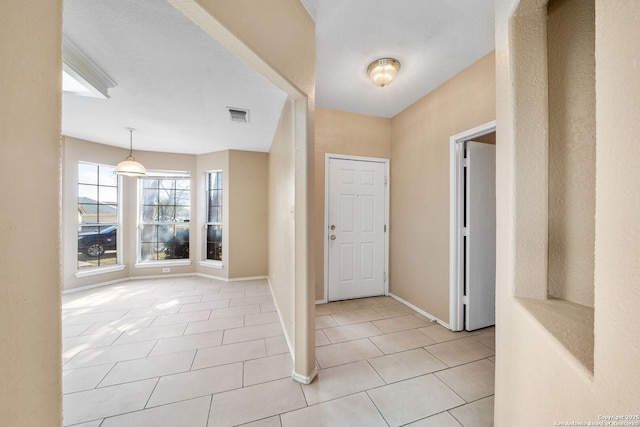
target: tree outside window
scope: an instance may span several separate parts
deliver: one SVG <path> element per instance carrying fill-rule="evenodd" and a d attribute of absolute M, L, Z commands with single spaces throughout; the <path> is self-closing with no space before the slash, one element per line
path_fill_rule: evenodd
<path fill-rule="evenodd" d="M 209 260 L 222 261 L 222 216 L 223 198 L 222 175 L 222 171 L 215 171 L 207 174 L 207 213 L 206 234 L 207 238 L 206 249 L 206 258 Z"/>
<path fill-rule="evenodd" d="M 190 175 L 175 176 L 150 176 L 141 179 L 141 220 L 140 243 L 140 261 L 148 261 L 182 259 L 189 259 L 189 233 L 191 190 Z"/>

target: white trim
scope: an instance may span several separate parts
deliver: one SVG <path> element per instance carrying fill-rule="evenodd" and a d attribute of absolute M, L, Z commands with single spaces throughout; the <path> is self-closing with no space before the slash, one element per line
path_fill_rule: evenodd
<path fill-rule="evenodd" d="M 268 282 L 272 298 L 283 330 L 283 334 L 288 347 L 290 355 L 294 364 L 294 375 L 301 377 L 305 377 L 295 373 L 295 349 L 291 340 L 287 333 L 287 329 L 285 327 L 285 323 L 282 316 L 276 300 L 274 292 L 273 287 L 269 278 L 267 276 L 267 282 Z M 295 328 L 295 322 L 294 325 Z"/>
<path fill-rule="evenodd" d="M 79 270 L 74 274 L 76 278 L 80 278 L 92 276 L 97 275 L 110 273 L 124 270 L 127 266 L 119 264 L 120 265 L 114 265 L 105 267 L 101 267 L 93 268 L 85 270 Z"/>
<path fill-rule="evenodd" d="M 203 277 L 218 280 L 226 282 L 236 282 L 256 280 L 262 280 L 266 279 L 269 280 L 267 276 L 240 277 L 238 278 L 230 278 L 219 276 L 212 275 L 198 272 L 194 274 L 201 277 Z"/>
<path fill-rule="evenodd" d="M 68 289 L 62 291 L 62 295 L 70 294 L 72 293 L 79 292 L 96 288 L 106 286 L 123 282 L 131 280 L 130 278 L 121 278 L 123 279 L 118 279 L 110 281 L 98 283 L 80 287 Z"/>
<path fill-rule="evenodd" d="M 292 379 L 297 382 L 301 383 L 305 385 L 309 385 L 315 379 L 318 374 L 317 370 L 318 369 L 314 368 L 310 376 L 303 376 L 295 372 L 292 372 Z"/>
<path fill-rule="evenodd" d="M 224 264 L 220 261 L 210 260 L 202 260 L 198 262 L 200 266 L 209 268 L 218 269 L 222 269 L 224 268 Z"/>
<path fill-rule="evenodd" d="M 329 302 L 325 299 L 321 299 L 323 300 L 316 300 L 315 303 L 316 305 L 320 304 L 324 304 Z"/>
<path fill-rule="evenodd" d="M 386 275 L 386 279 L 384 282 L 384 295 L 389 295 L 389 246 L 390 224 L 389 218 L 390 208 L 390 159 L 384 158 L 344 155 L 340 154 L 325 153 L 325 190 L 324 207 L 325 205 L 323 234 L 326 238 L 326 232 L 329 227 L 328 218 L 329 220 L 329 159 L 338 159 L 382 163 L 385 165 L 385 175 L 387 180 L 385 186 L 385 222 L 387 229 L 384 236 L 385 253 L 384 254 L 384 271 Z M 320 303 L 325 303 L 329 301 L 328 297 L 329 277 L 329 252 L 328 239 L 323 237 L 324 245 L 324 297 Z"/>
<path fill-rule="evenodd" d="M 434 316 L 428 313 L 412 304 L 397 296 L 391 293 L 387 295 L 397 300 L 403 304 L 409 307 L 415 311 L 431 320 L 432 322 L 437 323 L 446 328 L 451 329 L 449 324 Z"/>
<path fill-rule="evenodd" d="M 460 175 L 460 167 L 458 143 L 470 140 L 496 131 L 496 122 L 495 120 L 457 134 L 450 137 L 449 145 L 450 173 L 450 252 L 449 260 L 450 275 L 450 316 L 449 322 L 451 331 L 459 331 L 464 328 L 463 321 L 463 303 L 462 299 L 463 287 L 462 279 L 458 275 L 460 259 L 458 244 L 460 240 L 460 230 L 459 226 L 460 220 L 462 214 L 459 209 L 460 205 L 459 200 L 462 196 L 460 192 L 461 185 L 458 179 Z"/>
<path fill-rule="evenodd" d="M 162 261 L 156 261 L 136 262 L 134 266 L 137 268 L 148 268 L 161 267 L 184 266 L 191 266 L 191 260 L 164 260 Z"/>
<path fill-rule="evenodd" d="M 179 273 L 171 274 L 163 273 L 161 274 L 152 275 L 136 276 L 131 276 L 128 278 L 129 280 L 148 279 L 163 279 L 169 277 L 189 277 L 198 275 L 195 273 Z"/>

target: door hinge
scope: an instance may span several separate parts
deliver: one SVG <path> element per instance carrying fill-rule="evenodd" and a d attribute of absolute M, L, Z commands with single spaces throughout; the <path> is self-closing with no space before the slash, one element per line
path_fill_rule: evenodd
<path fill-rule="evenodd" d="M 384 231 L 386 234 L 387 230 L 387 226 L 385 223 L 384 227 Z"/>
<path fill-rule="evenodd" d="M 462 236 L 468 236 L 468 229 L 467 227 L 463 227 L 462 230 Z"/>
<path fill-rule="evenodd" d="M 386 282 L 387 280 L 387 273 L 385 272 L 383 272 L 383 282 Z"/>
<path fill-rule="evenodd" d="M 463 167 L 468 167 L 469 165 L 469 160 L 468 158 L 464 158 L 463 163 Z"/>
<path fill-rule="evenodd" d="M 386 186 L 388 182 L 388 178 L 385 174 L 385 181 L 384 182 Z"/>

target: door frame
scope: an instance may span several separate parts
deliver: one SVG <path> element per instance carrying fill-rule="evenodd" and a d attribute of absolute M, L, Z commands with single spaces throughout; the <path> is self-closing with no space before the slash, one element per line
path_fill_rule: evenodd
<path fill-rule="evenodd" d="M 459 274 L 463 258 L 459 244 L 461 236 L 461 230 L 459 224 L 463 214 L 462 209 L 462 197 L 464 197 L 463 184 L 460 179 L 461 173 L 462 154 L 459 143 L 473 139 L 496 131 L 496 122 L 495 120 L 457 134 L 450 137 L 450 209 L 450 255 L 449 259 L 450 271 L 450 305 L 449 326 L 452 331 L 460 331 L 464 329 L 464 298 L 463 294 L 464 288 L 463 277 Z"/>
<path fill-rule="evenodd" d="M 389 295 L 389 236 L 390 232 L 389 221 L 389 210 L 390 166 L 390 160 L 385 158 L 368 157 L 327 153 L 325 153 L 325 163 L 324 204 L 325 208 L 324 217 L 323 239 L 324 243 L 324 297 L 323 301 L 317 301 L 320 303 L 328 303 L 329 279 L 329 232 L 329 177 L 330 173 L 329 166 L 330 159 L 334 159 L 383 163 L 385 166 L 385 174 L 386 180 L 384 194 L 385 207 L 384 220 L 387 228 L 384 237 L 384 295 Z"/>

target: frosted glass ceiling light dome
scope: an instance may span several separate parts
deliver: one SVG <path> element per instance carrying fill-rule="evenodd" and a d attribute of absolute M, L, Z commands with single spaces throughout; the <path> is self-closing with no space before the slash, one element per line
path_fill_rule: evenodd
<path fill-rule="evenodd" d="M 392 82 L 400 68 L 400 63 L 398 60 L 391 58 L 381 58 L 372 62 L 367 68 L 367 72 L 374 84 L 380 87 L 384 87 Z"/>
<path fill-rule="evenodd" d="M 114 170 L 114 174 L 132 177 L 139 177 L 146 176 L 147 172 L 145 167 L 143 165 L 136 161 L 132 154 L 132 134 L 135 129 L 129 128 L 130 136 L 130 149 L 129 156 L 123 161 L 118 164 Z"/>

